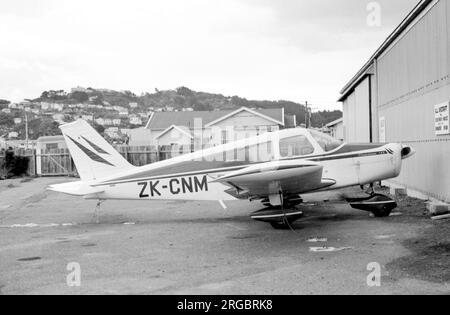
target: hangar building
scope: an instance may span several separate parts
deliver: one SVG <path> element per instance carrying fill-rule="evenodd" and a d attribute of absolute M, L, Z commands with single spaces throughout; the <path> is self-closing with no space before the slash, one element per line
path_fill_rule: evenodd
<path fill-rule="evenodd" d="M 413 146 L 418 153 L 406 162 L 400 177 L 388 182 L 390 186 L 406 188 L 410 195 L 425 199 L 433 199 L 450 202 L 450 136 L 449 123 L 450 89 L 450 0 L 422 0 L 415 7 L 378 49 L 369 60 L 341 91 L 342 96 L 339 101 L 343 103 L 344 119 L 344 137 L 346 142 L 399 142 Z"/>

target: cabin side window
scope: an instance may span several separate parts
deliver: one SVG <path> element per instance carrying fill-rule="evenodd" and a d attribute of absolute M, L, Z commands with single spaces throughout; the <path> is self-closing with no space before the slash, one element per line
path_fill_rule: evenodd
<path fill-rule="evenodd" d="M 281 157 L 286 158 L 290 157 L 303 156 L 309 155 L 314 153 L 314 147 L 309 141 L 306 136 L 299 136 L 291 137 L 280 140 L 280 153 Z"/>
<path fill-rule="evenodd" d="M 204 157 L 205 160 L 210 161 L 223 162 L 227 163 L 238 162 L 254 163 L 261 162 L 268 162 L 274 160 L 274 153 L 273 149 L 272 142 L 267 142 L 254 145 L 250 145 L 242 148 L 238 148 L 215 154 L 210 156 Z"/>

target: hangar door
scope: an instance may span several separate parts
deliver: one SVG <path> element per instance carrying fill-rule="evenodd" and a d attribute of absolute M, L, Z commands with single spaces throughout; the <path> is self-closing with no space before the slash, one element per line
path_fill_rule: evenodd
<path fill-rule="evenodd" d="M 370 136 L 370 95 L 369 88 L 370 80 L 367 76 L 345 100 L 343 104 L 344 114 L 344 135 L 346 143 L 367 143 L 371 141 Z"/>

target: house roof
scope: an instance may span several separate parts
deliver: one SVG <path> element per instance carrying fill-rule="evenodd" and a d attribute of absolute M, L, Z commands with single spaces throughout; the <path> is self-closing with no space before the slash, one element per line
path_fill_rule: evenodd
<path fill-rule="evenodd" d="M 218 122 L 230 116 L 234 113 L 238 113 L 244 110 L 260 115 L 281 125 L 284 125 L 284 109 L 282 108 L 257 110 L 251 110 L 244 107 L 238 110 L 216 111 L 204 111 L 182 112 L 156 112 L 152 114 L 147 124 L 146 128 L 156 130 L 165 130 L 173 125 L 178 126 L 183 126 L 192 129 L 194 128 L 194 123 L 195 119 L 202 119 L 203 127 L 214 122 Z"/>
<path fill-rule="evenodd" d="M 193 137 L 189 130 L 185 127 L 173 125 L 171 125 L 171 126 L 164 130 L 162 133 L 155 137 L 155 139 L 159 139 L 160 138 L 171 130 L 174 129 L 178 130 L 179 131 L 192 139 Z"/>
<path fill-rule="evenodd" d="M 284 109 L 280 109 L 282 110 L 281 120 L 278 120 L 268 115 L 263 113 L 262 111 L 258 111 L 254 110 L 244 107 L 241 108 L 215 120 L 207 124 L 206 127 L 209 127 L 214 125 L 238 114 L 242 112 L 247 112 L 252 114 L 256 116 L 260 116 L 261 117 L 269 120 L 275 123 L 282 125 L 284 125 L 284 114 L 283 116 Z"/>
<path fill-rule="evenodd" d="M 373 62 L 381 56 L 401 35 L 428 6 L 434 0 L 421 0 L 393 32 L 389 36 L 370 58 L 369 60 L 356 74 L 344 87 L 341 91 L 341 96 L 337 102 L 342 102 L 352 93 L 354 89 L 367 75 L 372 74 L 373 69 Z"/>
<path fill-rule="evenodd" d="M 61 142 L 65 141 L 64 136 L 60 135 L 61 136 L 43 136 L 37 139 L 37 142 L 40 143 L 57 142 Z"/>
<path fill-rule="evenodd" d="M 336 120 L 327 124 L 326 127 L 332 127 L 341 123 L 343 123 L 343 118 L 340 118 Z"/>

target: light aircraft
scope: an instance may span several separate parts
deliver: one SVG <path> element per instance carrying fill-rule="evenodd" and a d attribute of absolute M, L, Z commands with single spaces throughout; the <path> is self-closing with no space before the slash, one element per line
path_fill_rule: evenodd
<path fill-rule="evenodd" d="M 403 160 L 414 154 L 414 150 L 410 147 L 395 143 L 387 144 L 346 144 L 314 130 L 300 128 L 277 131 L 180 156 L 141 167 L 132 166 L 104 139 L 85 120 L 78 120 L 60 127 L 81 179 L 80 181 L 49 186 L 50 190 L 101 201 L 108 200 L 176 200 L 219 201 L 223 206 L 225 201 L 244 199 L 252 201 L 259 200 L 268 208 L 252 214 L 252 219 L 271 223 L 274 228 L 285 228 L 300 217 L 302 212 L 294 209 L 303 202 L 301 195 L 353 186 L 361 186 L 396 177 L 400 174 Z M 388 216 L 395 205 L 394 201 L 379 195 L 372 195 L 365 200 L 352 200 L 355 208 L 372 211 L 377 217 Z"/>

